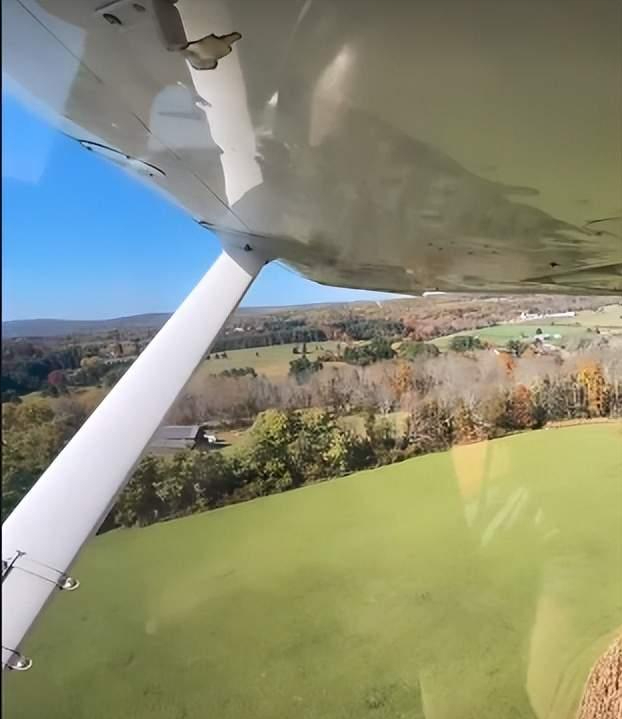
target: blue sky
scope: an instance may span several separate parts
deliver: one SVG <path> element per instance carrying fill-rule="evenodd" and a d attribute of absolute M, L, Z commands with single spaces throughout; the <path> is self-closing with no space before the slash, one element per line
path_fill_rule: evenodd
<path fill-rule="evenodd" d="M 77 144 L 61 135 L 11 96 L 2 93 L 2 319 L 50 318 L 95 319 L 175 309 L 219 254 L 218 241 L 183 212 L 131 178 L 116 167 L 81 149 Z M 391 295 L 325 287 L 302 278 L 275 263 L 265 268 L 245 298 L 244 304 L 257 306 L 383 298 Z"/>

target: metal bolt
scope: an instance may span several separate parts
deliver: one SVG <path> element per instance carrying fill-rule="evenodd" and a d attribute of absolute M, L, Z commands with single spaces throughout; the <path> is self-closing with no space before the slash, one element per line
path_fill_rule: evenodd
<path fill-rule="evenodd" d="M 66 576 L 62 578 L 59 584 L 59 589 L 66 591 L 72 591 L 78 588 L 79 584 L 79 581 L 72 577 Z"/>
<path fill-rule="evenodd" d="M 17 658 L 9 663 L 8 666 L 11 670 L 20 671 L 25 671 L 31 668 L 32 664 L 32 660 L 26 656 L 20 655 Z"/>

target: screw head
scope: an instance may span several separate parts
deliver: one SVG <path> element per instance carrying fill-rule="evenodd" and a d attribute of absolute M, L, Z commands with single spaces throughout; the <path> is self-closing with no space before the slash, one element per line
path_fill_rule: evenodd
<path fill-rule="evenodd" d="M 59 586 L 60 589 L 66 591 L 71 591 L 77 589 L 79 585 L 79 581 L 72 577 L 67 576 L 63 578 Z"/>
<path fill-rule="evenodd" d="M 31 668 L 32 664 L 32 660 L 29 658 L 22 655 L 19 655 L 8 665 L 11 670 L 18 671 L 25 671 Z"/>

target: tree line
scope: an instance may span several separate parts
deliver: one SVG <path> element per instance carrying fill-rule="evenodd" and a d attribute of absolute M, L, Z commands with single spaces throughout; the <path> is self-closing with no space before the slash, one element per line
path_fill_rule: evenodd
<path fill-rule="evenodd" d="M 357 303 L 356 308 L 330 305 L 317 308 L 287 308 L 262 312 L 237 314 L 228 322 L 212 351 L 219 353 L 235 350 L 289 343 L 319 342 L 327 340 L 364 341 L 380 338 L 389 340 L 401 338 L 419 342 L 450 334 L 491 326 L 517 317 L 523 310 L 542 313 L 564 310 L 594 309 L 617 300 L 604 297 L 562 297 L 534 296 L 529 298 L 510 296 L 499 298 L 471 296 L 436 296 L 413 299 L 400 299 L 382 303 Z M 99 334 L 50 339 L 2 340 L 1 401 L 9 401 L 35 391 L 45 391 L 56 395 L 65 385 L 113 384 L 119 373 L 113 373 L 105 380 L 110 368 L 107 364 L 93 365 L 83 372 L 82 360 L 108 356 L 135 358 L 156 332 L 153 327 L 132 327 Z M 355 351 L 347 361 L 365 365 L 365 353 Z M 455 339 L 456 350 L 470 340 Z M 65 380 L 59 382 L 59 371 Z M 52 372 L 58 373 L 49 382 Z"/>
<path fill-rule="evenodd" d="M 478 400 L 457 395 L 452 398 L 429 397 L 414 405 L 401 429 L 371 407 L 364 413 L 364 431 L 356 432 L 344 427 L 335 411 L 324 409 L 296 410 L 267 410 L 259 415 L 244 443 L 232 453 L 186 451 L 173 457 L 148 457 L 143 460 L 108 520 L 108 527 L 142 525 L 285 491 L 308 484 L 450 448 L 454 445 L 497 438 L 513 432 L 540 428 L 550 421 L 569 419 L 622 416 L 622 383 L 607 381 L 601 364 L 589 364 L 575 374 L 564 377 L 544 377 L 528 385 L 519 383 L 511 387 L 497 390 Z"/>
<path fill-rule="evenodd" d="M 85 387 L 99 385 L 112 387 L 136 357 L 119 357 L 113 362 L 96 355 L 93 349 L 75 345 L 64 347 L 51 347 L 32 343 L 8 342 L 3 344 L 1 383 L 2 402 L 18 401 L 21 396 L 37 391 L 55 397 L 67 393 L 68 387 Z"/>
<path fill-rule="evenodd" d="M 330 367 L 317 370 L 303 383 L 291 377 L 275 383 L 251 375 L 209 378 L 197 394 L 184 396 L 166 420 L 196 423 L 218 418 L 239 426 L 242 419 L 255 422 L 243 441 L 229 452 L 188 450 L 172 457 L 145 456 L 104 527 L 141 525 L 295 488 L 313 482 L 445 449 L 457 444 L 499 437 L 512 432 L 540 428 L 550 421 L 603 417 L 622 417 L 622 358 L 619 351 L 613 347 L 575 353 L 562 362 L 558 357 L 520 358 L 479 351 L 469 355 L 451 354 L 385 361 L 368 366 Z M 8 514 L 82 423 L 87 415 L 75 400 L 61 398 L 52 408 L 44 400 L 2 406 L 4 454 L 2 468 L 3 515 Z M 362 430 L 354 431 L 344 419 L 355 414 L 364 418 Z M 400 410 L 406 419 L 399 427 L 391 418 L 391 413 Z"/>

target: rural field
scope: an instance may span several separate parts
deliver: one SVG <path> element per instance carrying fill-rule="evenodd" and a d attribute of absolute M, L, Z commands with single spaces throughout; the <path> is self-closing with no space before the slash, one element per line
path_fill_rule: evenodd
<path fill-rule="evenodd" d="M 552 336 L 549 342 L 558 345 L 586 337 L 595 337 L 587 330 L 596 328 L 603 329 L 614 334 L 622 334 L 622 305 L 610 305 L 605 307 L 600 311 L 578 311 L 575 317 L 567 318 L 554 318 L 502 324 L 475 330 L 471 330 L 457 333 L 431 340 L 441 351 L 446 351 L 449 347 L 451 338 L 455 336 L 468 335 L 476 336 L 494 346 L 503 346 L 511 339 L 525 339 L 534 337 L 536 329 L 540 328 L 544 334 L 548 334 Z M 561 335 L 557 339 L 554 335 Z"/>
<path fill-rule="evenodd" d="M 8 675 L 2 695 L 9 719 L 187 718 L 304 718 L 569 719 L 573 715 L 590 667 L 622 624 L 622 424 L 612 422 L 530 432 L 423 457 L 279 495 L 142 529 L 115 531 L 92 540 L 74 571 L 82 585 L 76 593 L 58 594 L 25 648 L 35 661 L 30 673 Z"/>
<path fill-rule="evenodd" d="M 300 356 L 293 353 L 295 347 L 301 348 L 300 342 L 291 344 L 275 345 L 228 351 L 226 358 L 218 359 L 213 355 L 198 368 L 191 382 L 200 381 L 206 375 L 219 374 L 224 371 L 236 368 L 252 367 L 258 375 L 263 375 L 271 379 L 287 376 L 289 369 L 289 363 Z M 312 361 L 323 351 L 334 351 L 338 343 L 334 341 L 327 341 L 323 342 L 307 342 L 307 356 Z"/>
<path fill-rule="evenodd" d="M 612 304 L 604 306 L 598 311 L 585 310 L 578 312 L 573 321 L 577 322 L 584 327 L 592 327 L 617 328 L 622 329 L 622 304 Z M 561 318 L 559 321 L 562 322 Z"/>

